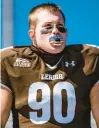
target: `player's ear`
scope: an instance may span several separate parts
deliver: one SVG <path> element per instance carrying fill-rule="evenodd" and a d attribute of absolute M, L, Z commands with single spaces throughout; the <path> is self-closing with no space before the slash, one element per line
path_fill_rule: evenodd
<path fill-rule="evenodd" d="M 28 34 L 31 39 L 31 40 L 35 40 L 35 30 L 34 29 L 30 29 L 28 32 Z"/>

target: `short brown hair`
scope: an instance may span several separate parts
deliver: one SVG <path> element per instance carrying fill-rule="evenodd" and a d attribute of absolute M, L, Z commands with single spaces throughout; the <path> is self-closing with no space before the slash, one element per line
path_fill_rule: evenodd
<path fill-rule="evenodd" d="M 60 7 L 53 3 L 43 3 L 45 4 L 41 4 L 36 6 L 32 8 L 29 14 L 29 20 L 28 18 L 29 22 L 29 27 L 31 27 L 31 25 L 35 26 L 36 25 L 37 17 L 37 13 L 42 10 L 47 10 L 53 13 L 57 11 L 58 11 L 62 14 L 64 21 L 65 24 L 65 17 Z"/>

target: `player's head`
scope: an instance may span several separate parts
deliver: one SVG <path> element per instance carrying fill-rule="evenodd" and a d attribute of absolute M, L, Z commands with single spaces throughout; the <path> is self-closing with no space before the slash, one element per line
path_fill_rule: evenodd
<path fill-rule="evenodd" d="M 67 29 L 65 27 L 65 17 L 61 9 L 56 4 L 48 3 L 44 3 L 46 4 L 42 4 L 35 7 L 30 11 L 29 18 L 29 25 L 30 29 L 29 31 L 29 35 L 33 42 L 33 46 L 34 45 L 39 48 L 47 52 L 52 53 L 57 53 L 61 52 L 64 48 L 65 47 L 66 39 Z"/>

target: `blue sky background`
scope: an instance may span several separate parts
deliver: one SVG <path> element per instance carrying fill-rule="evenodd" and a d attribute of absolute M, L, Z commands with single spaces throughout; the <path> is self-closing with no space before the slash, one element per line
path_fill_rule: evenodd
<path fill-rule="evenodd" d="M 80 43 L 95 44 L 99 46 L 99 0 L 48 0 L 50 1 L 44 0 L 14 0 L 13 7 L 13 19 L 14 41 L 13 39 L 14 45 L 27 45 L 31 44 L 31 41 L 28 35 L 28 14 L 32 7 L 40 3 L 49 2 L 53 2 L 59 5 L 62 9 L 66 17 L 66 25 L 68 29 L 68 35 L 67 44 L 76 44 Z"/>

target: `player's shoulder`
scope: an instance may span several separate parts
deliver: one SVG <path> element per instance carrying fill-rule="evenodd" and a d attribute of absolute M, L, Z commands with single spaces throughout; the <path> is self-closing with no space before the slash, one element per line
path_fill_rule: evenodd
<path fill-rule="evenodd" d="M 76 44 L 72 45 L 68 45 L 67 48 L 69 52 L 79 52 L 83 54 L 97 54 L 98 56 L 99 52 L 99 46 L 95 45 L 87 44 Z"/>
<path fill-rule="evenodd" d="M 83 55 L 84 63 L 85 63 L 83 69 L 85 74 L 87 75 L 92 73 L 95 72 L 95 74 L 99 74 L 99 69 L 98 71 L 99 67 L 99 46 L 86 44 L 87 45 L 83 45 L 83 50 L 81 51 L 82 57 Z"/>
<path fill-rule="evenodd" d="M 83 46 L 82 52 L 81 50 L 82 54 L 84 53 L 85 54 L 92 55 L 90 54 L 99 55 L 99 46 L 95 45 L 85 44 Z"/>
<path fill-rule="evenodd" d="M 0 50 L 1 54 L 1 60 L 6 58 L 14 56 L 19 54 L 23 54 L 25 50 L 26 51 L 29 47 L 30 46 L 9 46 L 11 47 L 7 47 Z"/>
<path fill-rule="evenodd" d="M 86 75 L 91 74 L 91 73 L 99 71 L 99 70 L 97 70 L 99 67 L 99 46 L 86 44 L 79 44 L 75 45 L 72 45 L 68 46 L 68 50 L 70 53 L 70 55 L 75 56 L 76 56 L 76 58 L 80 60 L 81 63 L 79 63 L 83 65 L 83 70 Z"/>

